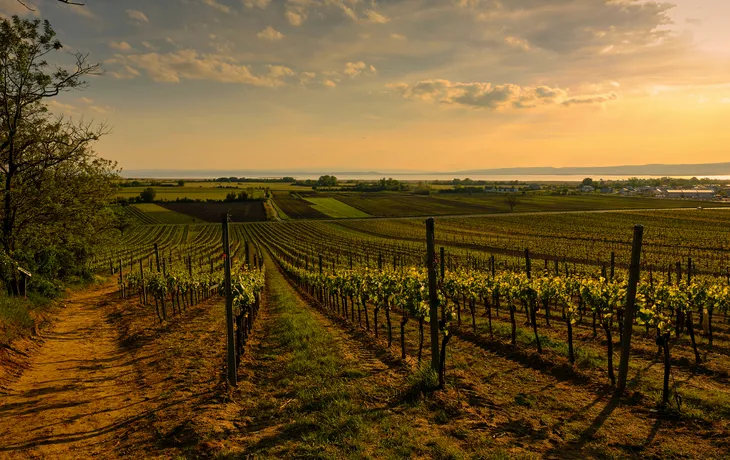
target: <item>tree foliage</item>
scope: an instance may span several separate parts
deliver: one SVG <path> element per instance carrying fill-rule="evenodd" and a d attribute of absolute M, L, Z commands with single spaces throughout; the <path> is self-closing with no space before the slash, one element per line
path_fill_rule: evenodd
<path fill-rule="evenodd" d="M 52 67 L 46 59 L 63 49 L 48 21 L 13 18 L 0 20 L 0 179 L 2 183 L 1 233 L 0 238 L 5 256 L 34 270 L 50 279 L 78 274 L 95 238 L 110 225 L 112 212 L 106 206 L 114 194 L 112 180 L 117 175 L 116 164 L 98 157 L 90 145 L 109 130 L 105 127 L 82 122 L 76 123 L 49 113 L 45 100 L 63 92 L 85 87 L 84 75 L 98 74 L 99 64 L 87 64 L 87 55 L 75 53 L 75 66 Z M 18 293 L 17 277 L 12 274 L 0 275 L 11 293 Z"/>
<path fill-rule="evenodd" d="M 140 193 L 139 197 L 142 202 L 146 203 L 150 203 L 154 201 L 156 197 L 156 193 L 155 189 L 151 187 L 147 187 L 141 192 Z"/>
<path fill-rule="evenodd" d="M 320 187 L 332 187 L 337 186 L 337 177 L 329 175 L 322 175 L 324 176 L 320 176 L 318 180 L 316 185 Z"/>

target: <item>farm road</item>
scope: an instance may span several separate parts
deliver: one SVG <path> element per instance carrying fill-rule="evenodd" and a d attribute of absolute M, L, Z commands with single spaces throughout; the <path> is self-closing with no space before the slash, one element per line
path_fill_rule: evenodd
<path fill-rule="evenodd" d="M 66 301 L 52 330 L 45 334 L 43 346 L 30 360 L 28 368 L 18 380 L 10 384 L 7 393 L 0 396 L 0 459 L 63 458 L 114 457 L 114 447 L 130 424 L 144 416 L 147 402 L 135 385 L 134 360 L 117 344 L 117 330 L 106 321 L 105 308 L 112 300 L 116 285 L 108 284 L 72 294 Z"/>

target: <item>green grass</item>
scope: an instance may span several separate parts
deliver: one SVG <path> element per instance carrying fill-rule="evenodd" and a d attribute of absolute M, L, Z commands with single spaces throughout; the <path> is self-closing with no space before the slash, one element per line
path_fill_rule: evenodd
<path fill-rule="evenodd" d="M 330 217 L 337 218 L 354 218 L 371 217 L 370 215 L 360 210 L 346 204 L 334 198 L 305 198 L 305 200 L 312 204 L 313 208 Z"/>
<path fill-rule="evenodd" d="M 30 302 L 19 298 L 13 298 L 2 296 L 0 299 L 0 344 L 6 344 L 10 343 L 18 337 L 26 335 L 27 332 L 33 329 L 35 322 L 30 313 L 31 307 Z"/>
<path fill-rule="evenodd" d="M 186 182 L 183 187 L 175 186 L 157 186 L 151 187 L 156 191 L 156 200 L 165 200 L 172 201 L 185 198 L 205 200 L 209 199 L 218 200 L 223 200 L 229 192 L 233 192 L 238 193 L 242 191 L 253 191 L 254 197 L 259 198 L 264 197 L 264 191 L 260 189 L 270 188 L 273 191 L 310 191 L 311 188 L 282 183 L 247 182 L 237 183 L 201 182 L 193 181 L 191 182 Z M 149 187 L 143 186 L 138 187 L 120 187 L 117 191 L 116 197 L 129 198 L 133 198 L 138 196 L 142 191 Z"/>
<path fill-rule="evenodd" d="M 205 222 L 192 216 L 173 211 L 152 203 L 145 203 L 141 204 L 135 204 L 130 206 L 141 212 L 156 223 L 167 224 L 179 224 L 200 223 Z"/>

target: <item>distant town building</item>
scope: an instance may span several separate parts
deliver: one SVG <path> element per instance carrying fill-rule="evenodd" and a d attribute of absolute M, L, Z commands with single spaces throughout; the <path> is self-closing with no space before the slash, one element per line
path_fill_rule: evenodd
<path fill-rule="evenodd" d="M 666 190 L 663 195 L 667 198 L 672 198 L 679 199 L 683 198 L 692 199 L 714 199 L 716 196 L 716 191 L 709 189 L 679 189 L 675 190 Z"/>
<path fill-rule="evenodd" d="M 580 188 L 580 190 L 583 192 L 592 192 L 596 189 L 594 187 L 587 185 L 585 185 Z"/>
<path fill-rule="evenodd" d="M 518 189 L 514 187 L 495 187 L 490 189 L 486 189 L 486 192 L 497 193 L 514 193 L 519 192 L 519 189 Z"/>

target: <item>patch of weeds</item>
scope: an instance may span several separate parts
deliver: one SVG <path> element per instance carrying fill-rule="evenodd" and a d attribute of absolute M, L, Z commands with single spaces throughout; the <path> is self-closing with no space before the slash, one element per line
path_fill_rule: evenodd
<path fill-rule="evenodd" d="M 427 444 L 430 449 L 430 457 L 439 460 L 459 460 L 465 458 L 462 452 L 458 447 L 453 445 L 443 438 L 437 438 Z"/>
<path fill-rule="evenodd" d="M 421 399 L 424 395 L 433 391 L 438 387 L 438 374 L 429 367 L 431 366 L 423 365 L 407 377 L 403 398 L 407 402 L 415 402 Z"/>
<path fill-rule="evenodd" d="M 514 398 L 516 404 L 521 406 L 528 407 L 533 407 L 537 401 L 534 395 L 522 393 L 518 393 Z"/>

